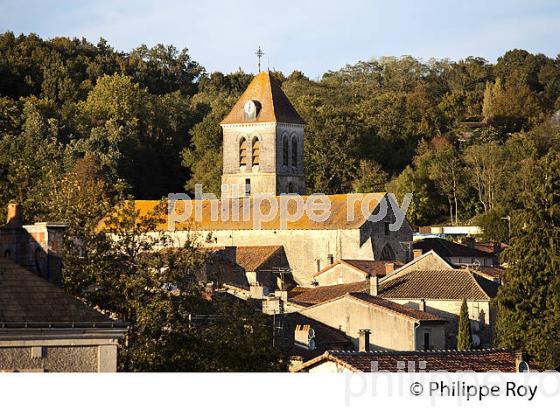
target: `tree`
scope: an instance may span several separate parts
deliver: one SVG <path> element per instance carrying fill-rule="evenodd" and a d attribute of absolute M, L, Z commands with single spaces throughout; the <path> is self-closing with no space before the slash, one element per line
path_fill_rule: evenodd
<path fill-rule="evenodd" d="M 512 220 L 511 246 L 504 253 L 505 260 L 508 264 L 498 296 L 498 310 L 497 335 L 500 346 L 523 351 L 542 366 L 548 369 L 556 368 L 560 363 L 560 278 L 558 274 L 560 263 L 560 154 L 556 151 L 551 151 L 536 163 L 530 175 L 528 189 L 523 195 L 523 209 L 519 210 Z"/>
<path fill-rule="evenodd" d="M 352 182 L 352 188 L 354 192 L 362 193 L 375 192 L 380 192 L 385 190 L 385 186 L 388 181 L 388 174 L 383 170 L 379 164 L 373 161 L 361 160 L 359 166 L 356 177 Z"/>
<path fill-rule="evenodd" d="M 459 320 L 458 324 L 457 347 L 458 350 L 472 350 L 473 346 L 471 327 L 468 308 L 467 303 L 465 299 L 463 299 L 461 307 Z"/>
<path fill-rule="evenodd" d="M 217 296 L 209 300 L 205 296 L 205 290 L 200 284 L 202 269 L 209 255 L 196 246 L 197 236 L 193 233 L 181 247 L 174 247 L 171 236 L 164 232 L 153 234 L 164 220 L 168 208 L 164 201 L 151 213 L 141 216 L 130 201 L 120 203 L 92 232 L 84 228 L 80 234 L 68 240 L 65 247 L 64 284 L 67 289 L 99 309 L 128 323 L 129 327 L 119 365 L 122 370 L 131 371 L 271 371 L 284 369 L 287 362 L 283 355 L 272 346 L 272 329 L 269 319 L 248 305 Z M 193 322 L 193 317 L 202 317 L 202 321 Z"/>

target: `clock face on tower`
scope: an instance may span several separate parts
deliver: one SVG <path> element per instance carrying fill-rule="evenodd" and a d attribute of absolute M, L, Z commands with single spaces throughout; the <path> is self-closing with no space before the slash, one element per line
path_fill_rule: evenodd
<path fill-rule="evenodd" d="M 246 118 L 249 119 L 253 119 L 256 117 L 256 113 L 257 109 L 255 102 L 251 100 L 248 100 L 244 105 L 244 113 Z"/>

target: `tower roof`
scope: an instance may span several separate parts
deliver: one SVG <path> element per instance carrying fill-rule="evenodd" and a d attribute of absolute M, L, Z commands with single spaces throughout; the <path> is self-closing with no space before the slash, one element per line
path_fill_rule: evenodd
<path fill-rule="evenodd" d="M 277 81 L 273 79 L 268 71 L 264 71 L 257 74 L 226 117 L 221 124 L 263 123 L 266 122 L 279 122 L 295 124 L 306 124 L 297 112 L 281 88 Z M 246 102 L 251 100 L 257 104 L 257 114 L 255 118 L 249 120 L 244 114 L 244 106 Z"/>

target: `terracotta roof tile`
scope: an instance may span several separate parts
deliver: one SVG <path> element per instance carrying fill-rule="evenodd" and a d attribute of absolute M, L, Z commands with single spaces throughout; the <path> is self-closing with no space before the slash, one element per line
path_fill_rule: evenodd
<path fill-rule="evenodd" d="M 0 259 L 0 323 L 7 325 L 21 323 L 47 324 L 78 323 L 114 324 L 114 321 L 73 297 L 68 295 L 61 289 L 7 259 Z"/>
<path fill-rule="evenodd" d="M 459 351 L 400 351 L 360 352 L 338 351 L 327 351 L 321 356 L 304 363 L 300 369 L 304 371 L 325 361 L 333 361 L 350 370 L 358 372 L 387 371 L 391 372 L 404 371 L 417 371 L 478 372 L 515 372 L 518 356 L 515 352 L 504 349 L 489 349 L 487 350 Z M 424 369 L 420 370 L 420 364 Z"/>
<path fill-rule="evenodd" d="M 415 309 L 378 297 L 372 296 L 363 292 L 354 292 L 349 294 L 349 297 L 386 309 L 403 316 L 422 322 L 444 322 L 447 321 L 443 318 L 434 314 Z"/>
<path fill-rule="evenodd" d="M 381 282 L 380 287 L 379 295 L 384 298 L 393 299 L 421 299 L 460 300 L 464 299 L 471 300 L 488 300 L 496 296 L 499 285 L 495 282 L 489 280 L 466 269 L 456 269 L 454 270 L 423 270 L 411 271 L 387 277 Z"/>
<path fill-rule="evenodd" d="M 361 282 L 326 286 L 320 286 L 312 288 L 307 288 L 297 287 L 291 290 L 288 294 L 288 298 L 289 302 L 304 306 L 309 306 L 313 305 L 337 298 L 351 292 L 361 292 L 367 290 L 369 287 L 369 281 L 365 281 Z"/>
<path fill-rule="evenodd" d="M 254 272 L 260 268 L 268 262 L 276 255 L 280 252 L 283 252 L 283 246 L 278 245 L 276 246 L 244 246 L 228 247 L 210 248 L 215 252 L 224 257 L 234 262 L 248 272 Z"/>
<path fill-rule="evenodd" d="M 313 275 L 318 276 L 326 272 L 331 269 L 335 266 L 344 263 L 349 265 L 364 273 L 364 278 L 368 275 L 374 275 L 380 277 L 386 276 L 386 265 L 391 262 L 394 266 L 394 269 L 398 269 L 399 267 L 403 266 L 403 263 L 399 261 L 382 261 L 366 260 L 344 259 L 339 259 L 332 264 L 325 267 L 318 272 Z"/>
<path fill-rule="evenodd" d="M 175 229 L 180 230 L 196 229 L 213 231 L 220 230 L 252 230 L 259 227 L 254 218 L 259 213 L 253 208 L 256 202 L 260 207 L 260 215 L 269 215 L 271 211 L 271 204 L 265 200 L 258 202 L 250 198 L 246 200 L 238 199 L 239 213 L 231 212 L 234 200 L 194 200 L 190 201 L 180 200 L 175 202 L 175 210 L 178 215 L 182 215 L 186 211 L 190 210 L 190 219 L 175 224 Z M 355 229 L 360 227 L 366 222 L 369 215 L 375 211 L 385 193 L 379 193 L 374 197 L 369 194 L 350 194 L 332 195 L 326 196 L 330 202 L 330 213 L 324 221 L 310 219 L 311 212 L 304 212 L 299 219 L 286 221 L 286 230 L 302 230 Z M 139 218 L 145 217 L 155 212 L 162 203 L 156 200 L 135 200 L 133 202 Z M 281 213 L 278 209 L 271 220 L 261 222 L 260 229 L 267 230 L 281 229 Z M 157 226 L 157 230 L 168 230 L 167 206 L 163 214 L 158 214 L 161 218 L 161 222 Z M 286 206 L 288 215 L 296 215 L 296 201 L 288 201 Z M 109 229 L 103 220 L 99 225 L 99 229 Z M 362 206 L 371 213 L 369 214 L 362 212 Z M 303 201 L 307 201 L 308 196 L 302 196 Z M 276 197 L 278 205 L 281 197 Z M 213 215 L 212 209 L 217 212 Z M 227 213 L 222 213 L 225 208 Z M 264 216 L 261 220 L 267 220 Z"/>
<path fill-rule="evenodd" d="M 231 111 L 222 122 L 221 124 L 231 124 L 273 122 L 279 122 L 295 124 L 306 124 L 297 112 L 285 94 L 276 80 L 272 78 L 267 70 L 256 75 L 246 89 L 234 106 Z M 255 119 L 249 120 L 244 117 L 244 104 L 250 100 L 256 101 L 260 105 L 258 114 Z"/>
<path fill-rule="evenodd" d="M 486 252 L 460 244 L 439 238 L 427 238 L 420 240 L 413 243 L 413 249 L 421 249 L 423 253 L 433 250 L 442 257 L 446 258 L 451 257 L 471 257 L 492 258 L 494 255 L 490 253 Z"/>

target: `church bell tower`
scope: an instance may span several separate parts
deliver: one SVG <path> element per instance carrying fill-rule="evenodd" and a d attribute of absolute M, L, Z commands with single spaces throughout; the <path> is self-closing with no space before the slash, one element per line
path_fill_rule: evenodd
<path fill-rule="evenodd" d="M 237 198 L 262 193 L 277 195 L 285 193 L 305 194 L 304 153 L 304 122 L 278 84 L 266 70 L 256 75 L 221 125 L 223 132 L 223 155 L 222 198 Z"/>

